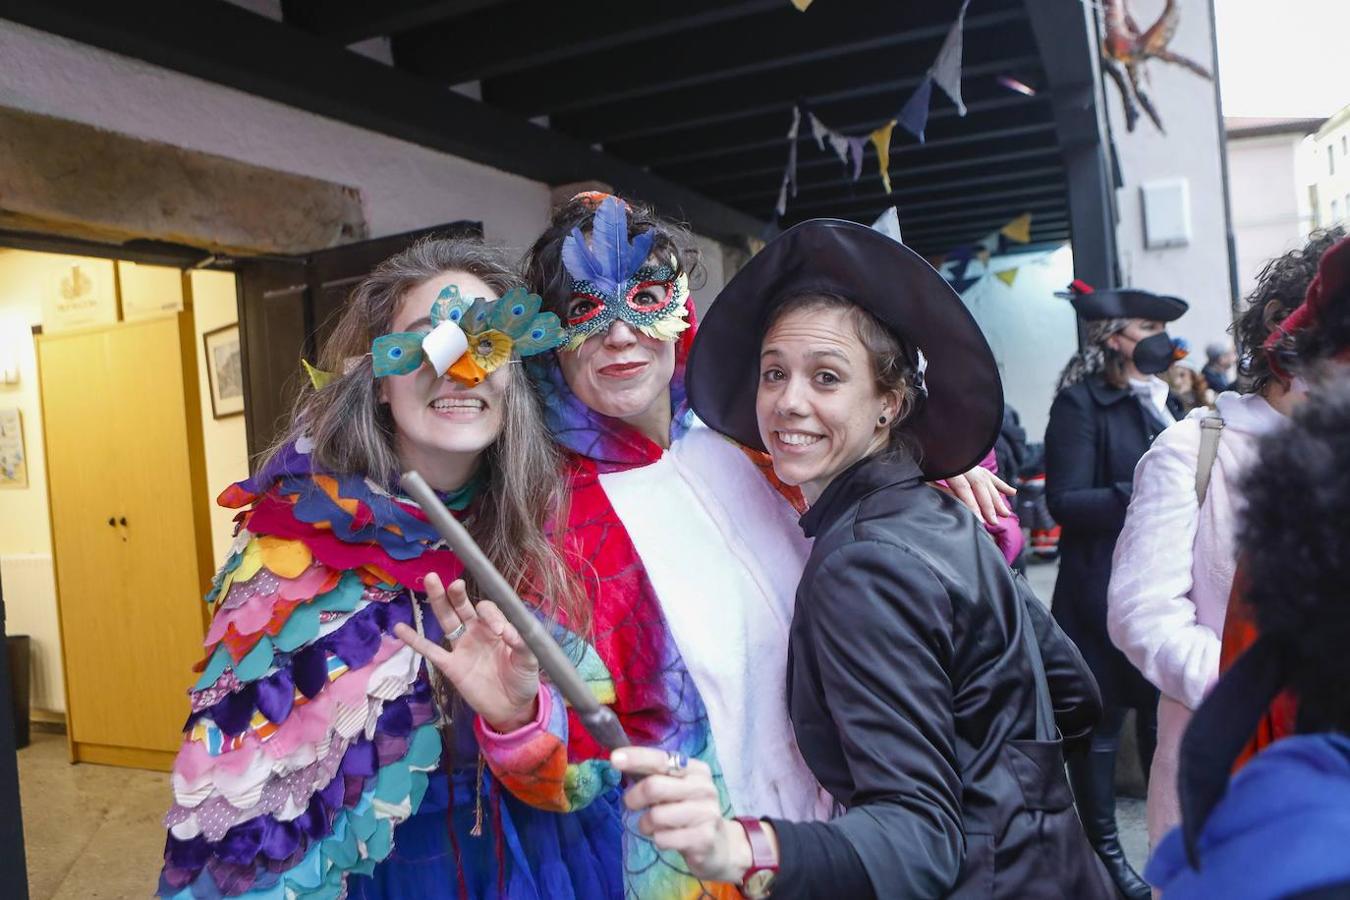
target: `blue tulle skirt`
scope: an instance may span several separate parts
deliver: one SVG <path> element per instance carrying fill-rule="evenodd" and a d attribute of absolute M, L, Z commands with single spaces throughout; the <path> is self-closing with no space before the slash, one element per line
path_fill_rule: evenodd
<path fill-rule="evenodd" d="M 358 900 L 381 898 L 440 898 L 460 900 L 604 900 L 623 897 L 622 822 L 620 791 L 614 788 L 575 814 L 548 813 L 524 804 L 495 783 L 490 772 L 484 771 L 481 787 L 482 825 L 480 836 L 471 835 L 476 815 L 475 771 L 458 769 L 452 778 L 440 771 L 430 776 L 428 789 L 418 812 L 396 828 L 392 853 L 368 876 L 351 876 L 348 880 L 348 897 Z M 448 830 L 447 813 L 453 823 L 454 843 Z M 449 793 L 454 786 L 453 807 Z"/>

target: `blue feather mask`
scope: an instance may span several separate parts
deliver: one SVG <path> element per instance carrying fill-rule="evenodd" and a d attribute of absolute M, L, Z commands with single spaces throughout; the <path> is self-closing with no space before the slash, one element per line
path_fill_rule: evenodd
<path fill-rule="evenodd" d="M 461 296 L 458 286 L 450 285 L 443 289 L 431 306 L 430 319 L 433 327 L 430 332 L 400 332 L 380 336 L 372 342 L 372 363 L 375 377 L 412 374 L 425 362 L 430 362 L 439 377 L 446 374 L 470 386 L 478 384 L 492 372 L 509 362 L 513 354 L 523 357 L 554 349 L 565 342 L 566 334 L 558 317 L 550 312 L 540 312 L 542 300 L 521 288 L 512 289 L 495 302 L 480 297 L 470 300 Z"/>
<path fill-rule="evenodd" d="M 689 294 L 687 276 L 676 274 L 674 265 L 648 264 L 654 237 L 650 231 L 629 238 L 626 206 L 617 197 L 605 196 L 593 219 L 590 245 L 578 227 L 563 242 L 562 260 L 571 280 L 571 296 L 567 305 L 567 349 L 574 350 L 592 335 L 606 333 L 615 320 L 622 320 L 642 333 L 659 340 L 674 341 L 689 327 L 687 301 Z"/>

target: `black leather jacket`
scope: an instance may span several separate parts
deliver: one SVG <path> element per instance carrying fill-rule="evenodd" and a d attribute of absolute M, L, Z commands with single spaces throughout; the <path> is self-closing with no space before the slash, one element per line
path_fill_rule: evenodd
<path fill-rule="evenodd" d="M 1081 829 L 1064 775 L 1060 741 L 1036 741 L 1036 680 L 1022 629 L 1032 628 L 1041 652 L 1056 724 L 1065 737 L 1083 736 L 1095 725 L 1101 710 L 1097 688 L 1080 655 L 1020 579 L 1016 579 L 982 525 L 960 503 L 926 485 L 912 458 L 866 458 L 836 478 L 801 521 L 815 544 L 797 593 L 790 643 L 788 686 L 791 715 L 802 754 L 822 784 L 848 811 L 830 823 L 773 823 L 779 834 L 782 864 L 773 892 L 774 899 L 807 897 L 1114 897 Z"/>

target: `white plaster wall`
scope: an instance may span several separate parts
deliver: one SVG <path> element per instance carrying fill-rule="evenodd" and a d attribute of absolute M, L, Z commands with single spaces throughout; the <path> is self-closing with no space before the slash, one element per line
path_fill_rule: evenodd
<path fill-rule="evenodd" d="M 1111 82 L 1104 89 L 1125 186 L 1118 193 L 1118 245 L 1123 284 L 1181 297 L 1190 303 L 1190 311 L 1168 330 L 1199 348 L 1223 337 L 1232 320 L 1221 161 L 1219 119 L 1214 85 L 1187 70 L 1155 61 L 1147 64 L 1144 85 L 1158 110 L 1168 133 L 1161 135 L 1143 115 L 1133 133 L 1126 132 L 1119 93 Z M 1153 180 L 1182 177 L 1189 182 L 1192 239 L 1187 247 L 1145 250 L 1139 185 Z M 1170 48 L 1214 71 L 1210 0 L 1179 0 L 1180 24 Z M 1149 27 L 1163 11 L 1163 0 L 1136 0 L 1131 9 L 1141 28 Z"/>
<path fill-rule="evenodd" d="M 359 188 L 372 237 L 392 234 L 461 219 L 482 220 L 487 238 L 522 251 L 543 227 L 549 208 L 549 190 L 544 184 L 180 74 L 8 22 L 0 21 L 1 105 L 89 124 L 132 136 L 162 142 Z"/>
<path fill-rule="evenodd" d="M 1301 180 L 1300 156 L 1307 151 L 1308 139 L 1303 135 L 1275 135 L 1263 137 L 1229 138 L 1228 145 L 1229 183 L 1241 294 L 1245 298 L 1254 289 L 1257 276 L 1269 260 L 1296 248 L 1305 240 L 1313 222 L 1307 184 Z"/>
<path fill-rule="evenodd" d="M 189 276 L 196 339 L 196 351 L 206 469 L 206 487 L 210 512 L 214 561 L 218 564 L 224 561 L 232 540 L 236 510 L 221 508 L 214 500 L 227 486 L 248 477 L 248 451 L 244 415 L 237 415 L 215 420 L 212 408 L 202 334 L 237 322 L 236 278 L 231 272 L 193 271 Z"/>

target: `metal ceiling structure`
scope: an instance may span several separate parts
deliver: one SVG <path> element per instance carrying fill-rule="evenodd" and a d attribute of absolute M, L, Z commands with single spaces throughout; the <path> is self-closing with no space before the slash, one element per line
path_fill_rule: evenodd
<path fill-rule="evenodd" d="M 760 234 L 772 216 L 788 153 L 786 135 L 795 105 L 802 104 L 835 130 L 862 136 L 893 118 L 930 67 L 960 7 L 960 0 L 900 4 L 881 0 L 818 0 L 803 14 L 785 0 L 593 0 L 585 3 L 538 0 L 280 0 L 280 21 L 216 0 L 127 0 L 119 5 L 77 0 L 0 1 L 0 16 L 554 184 L 595 179 L 647 200 L 714 238 L 739 239 Z M 965 17 L 962 91 L 969 113 L 961 117 L 945 94 L 935 89 L 925 144 L 896 128 L 891 150 L 892 194 L 885 193 L 871 146 L 857 182 L 828 147 L 819 150 L 804 122 L 798 144 L 798 194 L 790 200 L 782 225 L 821 215 L 870 222 L 889 206 L 897 206 L 906 242 L 929 256 L 978 239 L 1026 211 L 1033 214 L 1033 245 L 1084 238 L 1084 222 L 1096 233 L 1104 211 L 1101 122 L 1095 106 L 1095 43 L 1080 0 L 973 0 Z M 387 38 L 389 66 L 348 49 L 350 44 Z M 1038 91 L 1030 97 L 1001 85 L 999 75 L 1014 78 Z M 1087 150 L 1093 160 L 1076 168 L 1072 156 Z M 1072 201 L 1080 190 L 1096 195 L 1088 203 Z"/>

